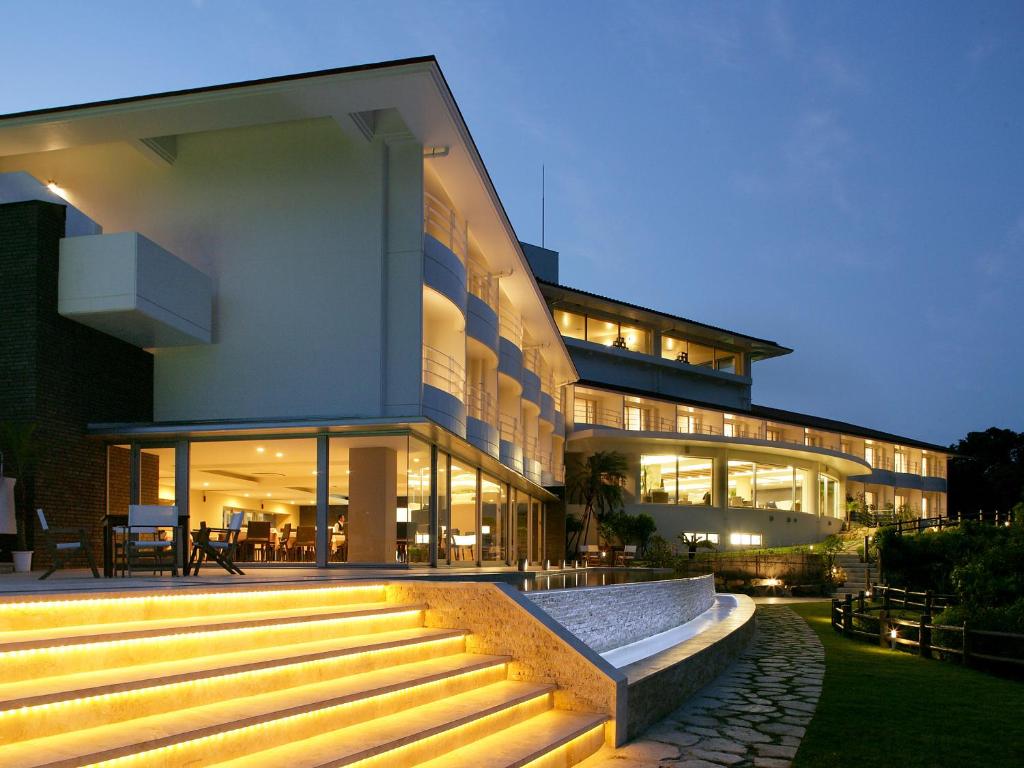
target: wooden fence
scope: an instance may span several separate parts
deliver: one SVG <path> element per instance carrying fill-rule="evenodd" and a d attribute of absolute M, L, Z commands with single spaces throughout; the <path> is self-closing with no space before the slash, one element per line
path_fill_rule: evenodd
<path fill-rule="evenodd" d="M 831 622 L 834 629 L 846 636 L 878 643 L 881 647 L 912 652 L 924 658 L 939 658 L 945 660 L 957 660 L 968 666 L 980 662 L 1024 668 L 1024 634 L 1019 634 L 969 628 L 967 623 L 960 625 L 935 624 L 932 611 L 952 605 L 952 597 L 877 585 L 867 592 L 861 591 L 855 598 L 848 594 L 844 600 L 832 599 Z M 904 611 L 917 608 L 923 611 L 916 620 L 892 615 L 892 611 Z"/>
<path fill-rule="evenodd" d="M 870 513 L 859 512 L 852 515 L 852 519 L 870 527 L 892 528 L 896 530 L 898 534 L 909 533 L 919 533 L 931 528 L 943 529 L 957 527 L 965 520 L 970 520 L 977 523 L 999 526 L 1008 526 L 1013 523 L 1012 514 L 1005 512 L 984 513 L 979 510 L 977 518 L 962 518 L 959 513 L 953 517 L 939 517 L 900 519 L 892 512 Z"/>

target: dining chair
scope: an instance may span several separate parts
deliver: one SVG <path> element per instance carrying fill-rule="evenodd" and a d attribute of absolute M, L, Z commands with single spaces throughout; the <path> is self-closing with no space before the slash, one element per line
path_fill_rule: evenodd
<path fill-rule="evenodd" d="M 126 535 L 124 546 L 127 570 L 130 577 L 135 569 L 149 570 L 159 574 L 166 569 L 174 576 L 178 575 L 177 560 L 178 540 L 178 510 L 176 506 L 151 505 L 129 505 L 128 514 L 128 524 L 125 530 Z"/>
<path fill-rule="evenodd" d="M 99 578 L 99 573 L 87 540 L 87 530 L 83 527 L 50 527 L 43 511 L 40 507 L 37 513 L 42 532 L 45 538 L 51 561 L 51 567 L 40 576 L 40 580 L 46 579 L 57 570 L 64 567 L 66 562 L 76 554 L 84 554 L 87 560 L 94 577 Z M 74 537 L 68 541 L 59 541 L 57 536 Z"/>

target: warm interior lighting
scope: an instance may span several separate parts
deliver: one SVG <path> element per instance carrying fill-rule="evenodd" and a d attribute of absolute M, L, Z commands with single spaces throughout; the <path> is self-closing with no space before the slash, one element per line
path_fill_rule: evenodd
<path fill-rule="evenodd" d="M 63 198 L 66 197 L 66 190 L 62 187 L 55 181 L 55 180 L 51 179 L 47 181 L 46 186 L 51 192 Z"/>
<path fill-rule="evenodd" d="M 260 446 L 256 448 L 256 452 L 261 454 L 265 452 L 265 448 L 262 446 Z"/>
<path fill-rule="evenodd" d="M 275 457 L 278 458 L 282 458 L 284 457 L 284 453 L 279 451 L 275 453 Z"/>

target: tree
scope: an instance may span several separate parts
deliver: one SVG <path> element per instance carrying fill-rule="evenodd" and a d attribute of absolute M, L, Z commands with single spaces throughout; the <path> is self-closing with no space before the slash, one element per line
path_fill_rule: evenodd
<path fill-rule="evenodd" d="M 36 423 L 1 422 L 0 427 L 0 449 L 3 453 L 5 466 L 4 474 L 15 477 L 17 481 L 15 488 L 15 515 L 17 527 L 17 551 L 25 551 L 28 545 L 26 533 L 29 501 L 28 490 L 32 473 L 38 458 L 38 446 L 35 437 Z"/>
<path fill-rule="evenodd" d="M 949 463 L 949 510 L 969 518 L 976 516 L 979 510 L 989 513 L 1010 511 L 1017 504 L 1024 501 L 1024 433 L 992 427 L 983 432 L 971 432 L 952 447 L 954 454 Z"/>
<path fill-rule="evenodd" d="M 695 560 L 698 548 L 715 549 L 715 545 L 702 535 L 694 534 L 688 535 L 684 532 L 679 534 L 678 538 L 688 551 L 688 559 Z"/>
<path fill-rule="evenodd" d="M 627 475 L 628 465 L 626 457 L 615 451 L 598 451 L 584 459 L 578 454 L 570 454 L 566 467 L 566 488 L 567 498 L 570 503 L 582 505 L 584 509 L 581 525 L 570 542 L 569 552 L 575 552 L 580 543 L 587 540 L 592 520 L 596 519 L 598 524 L 603 523 L 609 515 L 620 510 L 623 505 L 622 487 Z"/>

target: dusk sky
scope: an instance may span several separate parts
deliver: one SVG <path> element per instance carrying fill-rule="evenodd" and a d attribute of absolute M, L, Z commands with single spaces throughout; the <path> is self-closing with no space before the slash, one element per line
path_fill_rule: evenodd
<path fill-rule="evenodd" d="M 754 402 L 848 421 L 944 444 L 992 424 L 1024 431 L 1024 3 L 645 3 L 273 2 L 196 0 L 158 3 L 3 3 L 4 43 L 0 48 L 0 113 L 421 55 L 437 55 L 520 239 L 539 243 L 541 163 L 547 166 L 547 246 L 561 252 L 562 283 L 780 342 L 796 353 L 755 366 Z"/>

